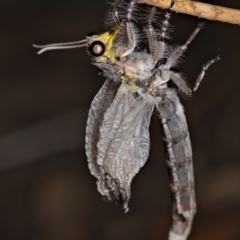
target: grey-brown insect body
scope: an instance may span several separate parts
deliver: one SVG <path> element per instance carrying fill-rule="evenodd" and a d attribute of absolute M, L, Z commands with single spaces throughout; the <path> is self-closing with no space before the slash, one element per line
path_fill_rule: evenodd
<path fill-rule="evenodd" d="M 197 89 L 209 66 L 220 58 L 218 57 L 208 62 L 203 68 L 196 82 L 195 87 L 191 90 L 180 74 L 172 70 L 188 46 L 203 26 L 201 22 L 184 44 L 174 49 L 168 46 L 165 41 L 170 17 L 170 12 L 166 12 L 161 26 L 156 30 L 152 25 L 156 10 L 155 6 L 151 9 L 148 15 L 147 25 L 142 29 L 133 22 L 133 14 L 136 4 L 136 0 L 125 1 L 121 0 L 115 0 L 109 15 L 111 26 L 107 31 L 100 34 L 94 34 L 81 41 L 41 46 L 34 46 L 41 49 L 39 53 L 49 50 L 76 48 L 85 46 L 94 63 L 106 78 L 106 81 L 92 102 L 88 118 L 86 132 L 86 142 L 85 146 L 89 169 L 91 173 L 97 180 L 98 191 L 110 201 L 119 201 L 125 214 L 129 211 L 128 205 L 131 195 L 131 183 L 133 179 L 147 161 L 150 147 L 149 124 L 154 109 L 156 109 L 162 131 L 166 155 L 166 163 L 169 171 L 170 187 L 172 198 L 172 225 L 169 234 L 169 240 L 186 240 L 190 232 L 196 209 L 196 204 L 194 188 L 194 179 L 191 144 L 183 108 L 176 93 L 176 89 L 189 96 Z M 169 87 L 169 81 L 174 83 L 176 87 Z"/>
<path fill-rule="evenodd" d="M 192 158 L 192 152 L 188 129 L 182 105 L 181 105 L 175 91 L 169 89 L 164 102 L 157 104 L 156 107 L 163 135 L 163 139 L 165 147 L 166 163 L 169 173 L 170 184 L 169 182 L 173 202 L 172 207 L 173 220 L 172 218 L 172 231 L 180 235 L 187 237 L 191 228 L 194 215 L 196 211 L 196 204 L 194 188 L 194 176 Z"/>

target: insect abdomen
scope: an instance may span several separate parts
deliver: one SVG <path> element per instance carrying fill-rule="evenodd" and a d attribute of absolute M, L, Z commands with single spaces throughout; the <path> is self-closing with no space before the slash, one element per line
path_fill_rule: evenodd
<path fill-rule="evenodd" d="M 172 197 L 174 202 L 172 212 L 173 210 L 173 222 L 171 230 L 174 234 L 187 237 L 191 228 L 194 215 L 196 211 L 193 168 L 192 159 L 192 152 L 187 125 L 183 109 L 175 90 L 168 89 L 167 96 L 162 103 L 157 104 L 157 109 L 161 123 L 164 143 L 166 152 L 166 163 L 169 170 L 170 186 Z"/>

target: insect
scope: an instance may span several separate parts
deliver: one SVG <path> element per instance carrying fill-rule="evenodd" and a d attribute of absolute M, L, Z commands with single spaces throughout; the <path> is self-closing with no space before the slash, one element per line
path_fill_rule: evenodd
<path fill-rule="evenodd" d="M 85 47 L 93 62 L 101 71 L 106 80 L 103 86 L 93 100 L 89 113 L 86 131 L 86 153 L 91 174 L 96 177 L 98 191 L 109 200 L 121 202 L 124 213 L 129 212 L 128 204 L 131 194 L 131 183 L 134 177 L 144 165 L 148 158 L 150 142 L 149 133 L 149 126 L 152 113 L 156 111 L 162 131 L 166 155 L 166 164 L 168 169 L 170 181 L 170 188 L 172 196 L 172 224 L 169 234 L 169 240 L 184 240 L 188 237 L 196 210 L 191 144 L 183 108 L 178 98 L 177 91 L 181 92 L 187 96 L 191 96 L 198 88 L 209 66 L 220 59 L 219 55 L 204 65 L 193 89 L 189 88 L 180 74 L 172 70 L 197 34 L 202 28 L 204 24 L 200 23 L 187 40 L 185 44 L 175 48 L 167 45 L 166 41 L 170 16 L 170 12 L 166 11 L 164 18 L 159 27 L 152 27 L 157 8 L 152 7 L 145 17 L 146 21 L 143 27 L 136 20 L 134 14 L 139 5 L 135 0 L 126 1 L 122 0 L 116 0 L 112 5 L 108 15 L 108 30 L 99 34 L 90 34 L 83 40 L 75 42 L 52 44 L 42 46 L 36 45 L 33 46 L 40 49 L 39 54 L 49 50 L 78 48 Z"/>

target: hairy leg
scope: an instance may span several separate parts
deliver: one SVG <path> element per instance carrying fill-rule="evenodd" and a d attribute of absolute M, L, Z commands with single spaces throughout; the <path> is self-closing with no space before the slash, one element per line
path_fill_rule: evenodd
<path fill-rule="evenodd" d="M 188 96 L 191 96 L 192 95 L 192 91 L 187 85 L 180 75 L 174 72 L 171 72 L 170 76 L 171 80 L 175 83 L 180 90 Z"/>
<path fill-rule="evenodd" d="M 119 17 L 119 13 L 117 8 L 119 4 L 121 1 L 122 0 L 115 0 L 113 4 L 113 13 L 115 21 L 118 26 L 122 26 L 122 23 Z"/>
<path fill-rule="evenodd" d="M 169 69 L 176 64 L 176 63 L 179 58 L 187 48 L 188 46 L 196 36 L 203 27 L 205 23 L 204 22 L 200 22 L 198 26 L 193 32 L 188 39 L 185 44 L 177 48 L 169 58 L 166 64 L 165 65 L 165 69 Z"/>
<path fill-rule="evenodd" d="M 156 7 L 153 7 L 151 10 L 148 20 L 147 33 L 149 45 L 150 53 L 152 55 L 152 59 L 154 64 L 163 57 L 165 45 L 164 42 L 164 37 L 166 29 L 165 27 L 161 29 L 161 37 L 160 41 L 158 41 L 157 36 L 157 34 L 152 25 L 153 18 L 156 11 Z M 165 18 L 164 22 L 168 22 L 168 18 L 167 21 Z"/>
<path fill-rule="evenodd" d="M 121 57 L 124 57 L 128 55 L 133 52 L 136 46 L 136 38 L 133 24 L 131 22 L 132 14 L 134 7 L 135 3 L 136 5 L 136 0 L 131 0 L 129 3 L 127 10 L 126 21 L 124 25 L 126 33 L 127 39 L 127 46 L 125 50 L 124 48 L 123 54 L 122 52 Z"/>
<path fill-rule="evenodd" d="M 220 60 L 220 56 L 217 56 L 217 57 L 211 60 L 204 65 L 201 71 L 197 80 L 193 89 L 194 93 L 197 90 L 206 72 L 211 65 L 216 62 Z"/>

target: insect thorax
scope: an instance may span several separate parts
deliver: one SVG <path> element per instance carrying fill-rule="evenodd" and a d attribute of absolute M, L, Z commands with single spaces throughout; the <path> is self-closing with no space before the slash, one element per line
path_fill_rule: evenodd
<path fill-rule="evenodd" d="M 162 77 L 161 70 L 158 70 L 158 73 L 153 74 L 153 70 L 155 69 L 156 62 L 153 61 L 152 56 L 148 52 L 147 48 L 139 49 L 141 48 L 136 47 L 134 51 L 126 56 L 122 56 L 127 49 L 125 38 L 125 33 L 124 29 L 117 27 L 112 28 L 112 29 L 101 34 L 92 36 L 88 38 L 90 47 L 94 41 L 99 41 L 104 43 L 105 47 L 105 52 L 100 56 L 92 56 L 93 62 L 102 72 L 104 76 L 118 83 L 123 81 L 132 85 L 143 88 L 144 88 L 146 91 L 151 81 L 151 86 L 161 85 Z M 162 85 L 166 85 L 164 80 Z M 155 84 L 157 80 L 158 84 Z M 93 54 L 90 52 L 91 56 Z"/>

